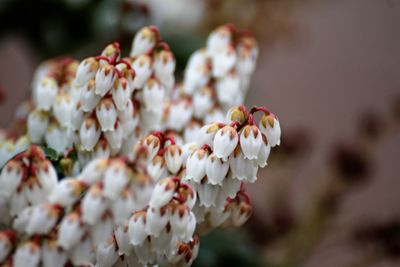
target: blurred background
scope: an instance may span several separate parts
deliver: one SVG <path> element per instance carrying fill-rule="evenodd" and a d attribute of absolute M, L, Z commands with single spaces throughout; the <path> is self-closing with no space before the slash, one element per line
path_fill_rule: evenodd
<path fill-rule="evenodd" d="M 230 22 L 253 31 L 259 42 L 261 53 L 246 105 L 265 105 L 280 117 L 283 134 L 282 145 L 273 153 L 269 166 L 260 173 L 257 185 L 248 187 L 254 207 L 253 216 L 243 229 L 233 233 L 229 230 L 217 231 L 203 240 L 197 266 L 320 266 L 328 267 L 385 266 L 400 266 L 400 86 L 400 0 L 139 0 L 0 0 L 0 115 L 0 127 L 9 127 L 18 104 L 29 98 L 31 80 L 36 66 L 44 59 L 55 56 L 68 55 L 81 59 L 99 52 L 108 43 L 117 39 L 128 50 L 135 31 L 144 25 L 155 24 L 160 28 L 163 38 L 170 44 L 178 62 L 178 71 L 182 72 L 189 54 L 204 45 L 207 33 L 220 24 Z"/>

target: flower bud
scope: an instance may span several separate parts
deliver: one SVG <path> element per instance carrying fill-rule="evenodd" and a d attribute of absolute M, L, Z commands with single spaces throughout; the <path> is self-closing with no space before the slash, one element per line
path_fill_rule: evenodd
<path fill-rule="evenodd" d="M 230 45 L 232 41 L 232 34 L 230 25 L 224 25 L 217 28 L 209 34 L 207 41 L 207 48 L 210 52 L 214 53 L 218 53 L 224 48 Z"/>
<path fill-rule="evenodd" d="M 240 227 L 247 221 L 250 216 L 252 212 L 252 208 L 251 207 L 248 203 L 244 202 L 239 203 L 241 204 L 234 205 L 231 216 L 232 225 L 235 227 Z"/>
<path fill-rule="evenodd" d="M 158 39 L 158 34 L 159 36 L 158 30 L 156 27 L 152 26 L 148 27 L 145 27 L 140 30 L 135 36 L 133 40 L 130 55 L 132 57 L 138 56 L 146 53 L 152 50 L 155 46 Z"/>

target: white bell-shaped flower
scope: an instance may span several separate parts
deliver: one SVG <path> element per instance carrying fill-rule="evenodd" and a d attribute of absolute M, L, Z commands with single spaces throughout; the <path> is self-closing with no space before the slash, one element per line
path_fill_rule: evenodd
<path fill-rule="evenodd" d="M 254 182 L 257 178 L 257 176 L 258 166 L 255 160 L 250 160 L 246 158 L 245 157 L 239 146 L 235 149 L 235 150 L 233 154 L 229 159 L 229 163 L 233 176 L 234 177 L 239 180 L 242 181 Z"/>
<path fill-rule="evenodd" d="M 192 104 L 185 100 L 182 100 L 177 103 L 173 103 L 169 106 L 169 110 L 167 120 L 167 127 L 170 129 L 175 130 L 179 132 L 182 131 L 192 117 L 193 111 L 193 109 Z"/>
<path fill-rule="evenodd" d="M 206 173 L 206 164 L 208 156 L 209 155 L 207 150 L 203 149 L 198 149 L 193 152 L 188 158 L 186 164 L 186 174 L 185 178 L 189 180 L 193 180 L 194 182 L 198 183 L 202 180 Z"/>
<path fill-rule="evenodd" d="M 146 229 L 146 221 L 147 223 L 146 216 L 146 212 L 144 211 L 137 211 L 139 212 L 135 212 L 133 216 L 129 219 L 128 230 L 129 235 L 130 239 L 130 243 L 135 246 L 141 245 L 143 243 L 147 236 Z"/>
<path fill-rule="evenodd" d="M 113 264 L 117 261 L 119 254 L 118 256 L 117 249 L 117 245 L 114 239 L 110 239 L 107 243 L 105 243 L 97 245 L 96 250 L 96 265 L 100 267 L 110 267 L 115 265 Z"/>
<path fill-rule="evenodd" d="M 157 181 L 166 176 L 167 176 L 168 172 L 167 168 L 166 167 L 165 160 L 163 156 L 155 156 L 148 164 L 146 168 L 148 174 L 156 181 Z"/>
<path fill-rule="evenodd" d="M 101 130 L 100 127 L 97 122 L 96 119 L 90 117 L 84 121 L 80 129 L 79 136 L 80 136 L 81 144 L 81 149 L 89 151 L 92 151 L 99 139 L 101 134 Z"/>
<path fill-rule="evenodd" d="M 251 207 L 248 203 L 244 202 L 239 203 L 241 204 L 234 205 L 234 208 L 232 209 L 231 218 L 231 222 L 234 227 L 241 227 L 249 218 L 252 212 L 252 208 Z"/>
<path fill-rule="evenodd" d="M 110 91 L 114 84 L 117 77 L 117 74 L 113 66 L 109 65 L 103 65 L 105 66 L 100 66 L 100 67 L 96 74 L 95 79 L 95 85 L 96 83 L 95 90 L 95 94 L 99 95 L 103 97 L 105 95 Z"/>
<path fill-rule="evenodd" d="M 36 95 L 35 99 L 36 101 L 37 109 L 47 111 L 49 111 L 55 102 L 58 91 L 58 86 L 56 80 L 53 78 L 48 77 L 44 77 L 39 83 L 36 90 Z"/>
<path fill-rule="evenodd" d="M 200 206 L 204 206 L 204 207 L 208 208 L 212 206 L 215 206 L 215 201 L 219 192 L 220 188 L 220 186 L 216 186 L 209 183 L 208 182 L 207 180 L 203 180 L 202 183 L 197 186 L 197 190 L 199 198 L 200 204 Z"/>
<path fill-rule="evenodd" d="M 113 87 L 112 94 L 113 100 L 118 111 L 119 110 L 123 110 L 127 107 L 128 101 L 130 101 L 131 92 L 131 88 L 129 86 L 128 81 L 124 78 L 118 78 L 115 82 Z"/>
<path fill-rule="evenodd" d="M 193 98 L 193 106 L 194 116 L 197 118 L 203 118 L 211 109 L 214 104 L 212 89 L 212 88 L 207 86 L 205 87 L 204 87 L 200 90 L 194 93 Z"/>
<path fill-rule="evenodd" d="M 264 134 L 263 138 L 263 142 L 259 151 L 256 162 L 258 165 L 258 166 L 262 168 L 266 166 L 271 151 L 271 147 L 267 141 L 267 140 Z"/>
<path fill-rule="evenodd" d="M 64 250 L 60 249 L 56 246 L 55 245 L 56 240 L 47 240 L 42 246 L 42 266 L 45 267 L 64 267 L 67 261 L 67 254 Z"/>
<path fill-rule="evenodd" d="M 72 135 L 72 131 L 68 128 L 64 128 L 59 125 L 55 122 L 54 123 L 50 123 L 50 124 L 45 135 L 45 140 L 48 146 L 57 151 L 57 153 L 63 153 L 69 148 L 72 146 Z"/>
<path fill-rule="evenodd" d="M 203 145 L 207 145 L 212 148 L 215 135 L 220 128 L 218 123 L 213 123 L 205 125 L 199 130 L 197 142 L 198 147 L 202 147 Z"/>
<path fill-rule="evenodd" d="M 160 208 L 167 204 L 173 197 L 174 194 L 176 189 L 176 185 L 172 178 L 165 178 L 156 183 L 156 184 L 152 193 L 151 198 L 149 204 L 150 208 Z"/>
<path fill-rule="evenodd" d="M 4 231 L 0 232 L 0 262 L 4 262 L 7 257 L 10 253 L 13 248 L 14 244 L 16 240 L 16 234 L 14 231 L 8 230 L 9 231 Z"/>
<path fill-rule="evenodd" d="M 99 65 L 97 60 L 93 57 L 89 57 L 89 58 L 84 59 L 79 65 L 76 72 L 75 83 L 76 86 L 82 86 L 95 77 Z"/>
<path fill-rule="evenodd" d="M 211 75 L 210 65 L 207 61 L 204 65 L 200 65 L 186 69 L 184 73 L 184 83 L 183 88 L 185 93 L 191 96 L 194 92 L 207 85 L 210 79 Z"/>
<path fill-rule="evenodd" d="M 217 80 L 215 86 L 218 99 L 218 101 L 228 105 L 232 106 L 236 104 L 234 100 L 235 96 L 236 96 L 241 93 L 240 92 L 240 79 L 238 75 L 234 72 L 232 72 L 227 75 Z"/>
<path fill-rule="evenodd" d="M 263 115 L 263 116 L 260 121 L 259 128 L 261 132 L 265 134 L 269 143 L 271 147 L 275 147 L 276 145 L 280 145 L 281 131 L 280 124 L 279 120 L 273 115 L 272 114 L 268 115 Z"/>
<path fill-rule="evenodd" d="M 217 53 L 221 51 L 224 48 L 230 45 L 232 41 L 232 30 L 230 25 L 224 25 L 219 27 L 210 33 L 207 40 L 207 49 L 212 53 Z"/>
<path fill-rule="evenodd" d="M 70 126 L 72 130 L 76 131 L 79 130 L 84 120 L 87 116 L 87 113 L 84 113 L 84 112 L 81 107 L 81 103 L 80 102 L 76 102 L 78 103 L 75 103 L 71 111 L 71 122 Z"/>
<path fill-rule="evenodd" d="M 100 220 L 95 223 L 95 225 L 89 228 L 91 238 L 95 244 L 101 244 L 106 243 L 108 239 L 112 236 L 113 230 L 114 225 L 110 214 L 107 212 L 103 214 L 103 215 L 100 219 Z"/>
<path fill-rule="evenodd" d="M 224 162 L 213 153 L 213 154 L 209 155 L 207 159 L 205 167 L 208 180 L 209 183 L 213 185 L 222 185 L 222 183 L 227 174 L 228 170 L 229 170 L 229 166 L 228 162 Z"/>
<path fill-rule="evenodd" d="M 133 249 L 130 243 L 130 240 L 128 232 L 128 225 L 126 224 L 127 225 L 118 226 L 114 232 L 115 237 L 118 247 L 118 253 L 119 255 L 123 255 L 130 256 L 132 252 Z"/>
<path fill-rule="evenodd" d="M 47 204 L 43 204 L 33 208 L 31 216 L 26 227 L 26 231 L 29 235 L 38 234 L 47 234 L 55 225 L 60 215 L 60 209 L 59 207 Z"/>
<path fill-rule="evenodd" d="M 257 126 L 253 125 L 247 125 L 241 130 L 240 139 L 240 143 L 241 149 L 244 155 L 244 157 L 250 160 L 257 159 L 260 150 L 263 142 L 261 133 Z"/>
<path fill-rule="evenodd" d="M 85 195 L 82 200 L 81 204 L 82 214 L 82 221 L 88 224 L 93 225 L 98 222 L 100 218 L 107 209 L 107 202 L 99 185 L 94 185 Z"/>
<path fill-rule="evenodd" d="M 59 246 L 65 250 L 69 250 L 73 247 L 80 242 L 85 232 L 84 225 L 78 212 L 72 212 L 63 218 L 60 224 L 58 232 L 58 237 L 57 242 Z"/>
<path fill-rule="evenodd" d="M 8 198 L 14 193 L 21 182 L 25 171 L 22 165 L 19 161 L 11 160 L 4 166 L 1 172 L 0 179 L 0 196 Z"/>
<path fill-rule="evenodd" d="M 155 46 L 157 41 L 158 41 L 158 37 L 159 33 L 157 28 L 153 26 L 148 26 L 150 27 L 145 27 L 140 30 L 135 36 L 133 40 L 131 49 L 130 54 L 131 57 L 133 57 L 141 55 L 151 51 Z"/>
<path fill-rule="evenodd" d="M 165 154 L 164 155 L 166 165 L 168 169 L 172 174 L 176 174 L 181 168 L 183 161 L 182 149 L 178 146 L 176 145 L 170 145 L 166 150 Z"/>
<path fill-rule="evenodd" d="M 154 69 L 156 77 L 162 82 L 168 80 L 171 75 L 173 75 L 175 68 L 176 63 L 175 58 L 171 51 L 167 50 L 162 50 L 156 54 L 154 58 Z"/>
<path fill-rule="evenodd" d="M 104 182 L 103 180 L 104 185 L 103 194 L 112 200 L 114 200 L 120 195 L 123 188 L 128 184 L 129 180 L 128 174 L 126 166 L 124 162 L 118 160 L 114 160 L 107 169 L 104 174 Z"/>
<path fill-rule="evenodd" d="M 13 260 L 13 266 L 16 267 L 35 267 L 39 266 L 39 264 L 41 257 L 41 250 L 39 245 L 37 241 L 28 241 L 19 245 L 14 255 Z"/>
<path fill-rule="evenodd" d="M 258 55 L 258 46 L 255 39 L 251 37 L 247 37 L 240 40 L 239 41 L 237 47 L 237 51 L 238 57 L 236 65 L 236 68 L 238 72 L 241 76 L 249 76 L 253 73 L 255 68 Z"/>
<path fill-rule="evenodd" d="M 108 159 L 106 158 L 100 158 L 92 160 L 86 164 L 82 171 L 77 178 L 77 180 L 78 180 L 89 185 L 93 185 L 94 184 L 101 178 L 105 171 L 108 167 Z"/>
<path fill-rule="evenodd" d="M 143 91 L 143 99 L 146 109 L 152 111 L 160 109 L 162 106 L 165 94 L 165 91 L 161 84 L 155 79 L 154 78 L 150 78 L 145 85 Z"/>
<path fill-rule="evenodd" d="M 76 246 L 73 247 L 69 253 L 69 258 L 74 266 L 83 266 L 88 265 L 90 266 L 94 257 L 93 245 L 92 241 L 89 237 L 87 237 L 80 241 L 82 242 L 78 242 Z"/>
<path fill-rule="evenodd" d="M 134 200 L 133 190 L 130 189 L 132 188 L 125 188 L 121 193 L 119 197 L 111 203 L 111 209 L 113 217 L 114 223 L 116 225 L 123 225 L 136 207 L 135 198 Z"/>
<path fill-rule="evenodd" d="M 236 180 L 232 173 L 233 172 L 230 172 L 227 177 L 228 178 L 224 179 L 222 186 L 222 189 L 228 197 L 233 198 L 235 197 L 237 193 L 240 189 L 241 185 L 241 181 L 237 179 Z"/>
<path fill-rule="evenodd" d="M 47 129 L 49 120 L 47 113 L 37 110 L 33 110 L 29 115 L 27 121 L 27 128 L 29 139 L 30 139 L 32 143 L 40 143 L 42 140 Z"/>
<path fill-rule="evenodd" d="M 230 45 L 224 47 L 217 53 L 213 54 L 212 60 L 213 68 L 213 76 L 217 78 L 220 78 L 226 76 L 232 69 L 235 65 L 237 57 L 236 54 L 235 49 Z"/>
<path fill-rule="evenodd" d="M 104 132 L 104 135 L 107 140 L 109 144 L 112 149 L 119 150 L 121 147 L 123 139 L 124 133 L 123 134 L 123 129 L 120 122 L 117 121 L 112 130 Z"/>
<path fill-rule="evenodd" d="M 49 202 L 51 203 L 58 204 L 62 206 L 69 206 L 73 204 L 80 198 L 81 194 L 85 187 L 85 185 L 80 181 L 76 179 L 68 178 L 69 179 L 64 179 L 59 182 L 51 192 L 48 197 Z"/>
<path fill-rule="evenodd" d="M 117 118 L 117 113 L 113 100 L 110 98 L 103 98 L 99 103 L 96 108 L 96 115 L 100 125 L 103 132 L 106 131 L 112 131 L 114 128 Z"/>
<path fill-rule="evenodd" d="M 94 79 L 91 79 L 84 85 L 81 91 L 80 101 L 81 107 L 81 109 L 85 112 L 91 112 L 97 105 L 101 98 L 101 96 L 95 93 L 96 83 Z"/>
<path fill-rule="evenodd" d="M 151 236 L 158 237 L 163 229 L 165 228 L 167 224 L 170 219 L 170 213 L 168 208 L 167 207 L 163 207 L 161 208 L 148 208 L 146 218 L 146 233 Z"/>
<path fill-rule="evenodd" d="M 229 155 L 233 152 L 237 145 L 239 141 L 238 133 L 237 133 L 236 129 L 231 126 L 228 125 L 218 130 L 214 138 L 213 145 L 214 153 L 216 156 L 224 161 L 227 161 Z"/>
<path fill-rule="evenodd" d="M 185 236 L 186 230 L 188 226 L 191 217 L 189 208 L 184 204 L 178 204 L 180 205 L 173 206 L 172 209 L 171 216 L 170 220 L 173 233 L 180 239 Z"/>
<path fill-rule="evenodd" d="M 70 127 L 71 125 L 71 115 L 73 107 L 73 102 L 69 94 L 63 93 L 59 93 L 57 96 L 55 101 L 53 105 L 53 113 L 59 124 L 63 127 Z"/>
<path fill-rule="evenodd" d="M 135 70 L 136 74 L 133 84 L 134 87 L 131 89 L 142 89 L 147 81 L 150 77 L 152 73 L 152 60 L 150 56 L 143 54 L 145 55 L 141 55 L 137 58 L 135 60 L 132 65 L 132 68 Z"/>

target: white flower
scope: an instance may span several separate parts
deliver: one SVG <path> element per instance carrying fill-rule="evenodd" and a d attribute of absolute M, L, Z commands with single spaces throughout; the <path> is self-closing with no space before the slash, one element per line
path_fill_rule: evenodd
<path fill-rule="evenodd" d="M 181 168 L 183 161 L 182 149 L 179 146 L 175 145 L 169 145 L 164 155 L 165 160 L 167 168 L 172 174 L 176 174 Z"/>
<path fill-rule="evenodd" d="M 118 254 L 121 255 L 130 256 L 133 249 L 130 243 L 130 241 L 128 231 L 128 226 L 126 225 L 122 225 L 124 226 L 118 226 L 116 230 L 114 232 L 115 237 L 118 247 Z"/>
<path fill-rule="evenodd" d="M 78 180 L 83 182 L 89 185 L 92 185 L 98 181 L 104 173 L 108 166 L 108 160 L 105 158 L 99 158 L 97 159 L 91 160 L 89 163 L 85 164 L 84 168 L 77 178 Z"/>
<path fill-rule="evenodd" d="M 146 168 L 147 169 L 147 173 L 156 181 L 157 181 L 166 176 L 167 176 L 168 172 L 165 164 L 165 160 L 163 156 L 155 156 L 148 164 Z"/>
<path fill-rule="evenodd" d="M 230 168 L 234 177 L 241 181 L 244 180 L 244 181 L 253 182 L 257 179 L 257 172 L 258 168 L 257 163 L 253 160 L 246 159 L 244 155 L 239 147 L 238 146 L 231 157 L 230 156 L 229 162 Z"/>
<path fill-rule="evenodd" d="M 156 256 L 152 249 L 152 245 L 149 239 L 145 239 L 142 243 L 141 245 L 135 246 L 134 245 L 135 254 L 137 255 L 139 263 L 144 264 L 142 265 L 152 264 L 154 263 Z"/>
<path fill-rule="evenodd" d="M 39 184 L 39 183 L 35 177 L 31 177 L 27 182 L 27 190 L 25 191 L 26 195 L 27 198 L 30 203 L 34 205 L 39 204 L 45 202 L 45 201 L 47 197 L 46 192 Z"/>
<path fill-rule="evenodd" d="M 104 132 L 105 137 L 110 145 L 111 148 L 114 149 L 118 150 L 121 148 L 123 136 L 123 130 L 121 124 L 117 121 L 114 126 L 112 130 Z"/>
<path fill-rule="evenodd" d="M 193 112 L 193 108 L 191 104 L 185 100 L 183 100 L 176 103 L 172 103 L 169 107 L 169 111 L 167 119 L 167 127 L 171 129 L 175 130 L 179 132 L 183 130 L 183 128 L 187 125 L 189 121 L 192 117 Z"/>
<path fill-rule="evenodd" d="M 206 173 L 206 164 L 208 156 L 208 151 L 204 149 L 198 149 L 193 152 L 188 158 L 186 164 L 186 174 L 185 178 L 189 180 L 193 180 L 194 182 L 198 183 L 202 180 Z"/>
<path fill-rule="evenodd" d="M 197 186 L 197 190 L 199 198 L 200 204 L 200 206 L 203 206 L 208 208 L 212 206 L 215 206 L 215 201 L 219 192 L 220 188 L 219 186 L 212 185 L 207 182 L 208 181 L 203 180 L 202 183 Z"/>
<path fill-rule="evenodd" d="M 229 169 L 229 165 L 228 162 L 225 162 L 218 158 L 215 154 L 212 154 L 208 156 L 207 161 L 205 167 L 208 180 L 209 183 L 213 185 L 221 185 Z"/>
<path fill-rule="evenodd" d="M 56 123 L 50 123 L 50 124 L 45 135 L 45 140 L 48 146 L 54 149 L 57 153 L 61 153 L 65 152 L 68 148 L 72 146 L 72 131 L 68 128 L 64 128 L 60 126 Z"/>
<path fill-rule="evenodd" d="M 190 121 L 183 131 L 183 135 L 185 143 L 193 143 L 197 140 L 197 136 L 199 131 L 201 127 L 201 124 L 198 122 L 194 120 L 193 120 L 191 121 Z"/>
<path fill-rule="evenodd" d="M 102 97 L 108 93 L 113 86 L 117 76 L 116 72 L 113 66 L 109 65 L 103 65 L 105 66 L 100 66 L 100 67 L 96 74 L 95 79 L 95 93 L 98 95 L 102 96 Z"/>
<path fill-rule="evenodd" d="M 4 167 L 1 172 L 0 179 L 0 196 L 9 198 L 17 188 L 18 186 L 21 182 L 24 174 L 24 170 L 22 164 L 19 162 L 14 160 L 10 160 Z"/>
<path fill-rule="evenodd" d="M 91 187 L 91 188 L 82 200 L 81 206 L 82 212 L 82 220 L 86 223 L 92 225 L 99 221 L 100 218 L 106 210 L 107 208 L 107 204 L 106 200 L 103 195 L 102 189 L 97 185 L 95 185 Z"/>
<path fill-rule="evenodd" d="M 33 110 L 29 115 L 27 121 L 27 128 L 29 139 L 30 137 L 31 142 L 36 143 L 40 143 L 43 138 L 48 126 L 48 120 L 49 122 L 48 116 L 45 112 L 38 110 Z"/>
<path fill-rule="evenodd" d="M 96 265 L 100 267 L 110 267 L 114 265 L 118 258 L 117 247 L 114 239 L 112 239 L 105 243 L 97 245 L 96 250 Z"/>
<path fill-rule="evenodd" d="M 159 208 L 165 205 L 172 199 L 175 192 L 176 186 L 175 182 L 170 178 L 165 178 L 157 182 L 153 191 L 151 197 L 149 204 L 150 208 Z"/>
<path fill-rule="evenodd" d="M 79 102 L 77 102 L 73 107 L 71 111 L 71 126 L 70 124 L 71 129 L 75 131 L 79 130 L 84 120 L 87 116 L 89 114 L 84 113 L 81 107 L 81 103 Z"/>
<path fill-rule="evenodd" d="M 263 142 L 260 130 L 254 125 L 246 125 L 242 130 L 240 136 L 240 143 L 241 149 L 244 155 L 244 158 L 246 158 L 250 160 L 257 159 L 259 152 L 260 149 Z"/>
<path fill-rule="evenodd" d="M 58 237 L 57 242 L 59 246 L 66 250 L 70 250 L 73 247 L 80 242 L 85 232 L 84 225 L 78 212 L 72 212 L 63 218 L 60 224 L 58 232 Z"/>
<path fill-rule="evenodd" d="M 212 123 L 204 126 L 200 129 L 198 134 L 197 143 L 198 147 L 202 147 L 203 145 L 207 145 L 212 148 L 213 146 L 213 142 L 215 135 L 220 128 L 218 123 Z"/>
<path fill-rule="evenodd" d="M 63 267 L 65 264 L 67 260 L 67 256 L 66 252 L 60 249 L 55 245 L 56 241 L 54 240 L 47 240 L 42 246 L 42 261 L 43 267 Z"/>
<path fill-rule="evenodd" d="M 113 200 L 115 200 L 120 194 L 122 190 L 128 183 L 128 176 L 127 169 L 124 163 L 124 162 L 118 160 L 114 160 L 107 169 L 104 174 L 104 187 L 103 192 L 105 196 Z"/>
<path fill-rule="evenodd" d="M 97 106 L 96 111 L 96 115 L 101 127 L 102 131 L 112 131 L 116 122 L 117 118 L 117 112 L 115 108 L 115 106 L 111 98 L 103 98 Z"/>
<path fill-rule="evenodd" d="M 222 109 L 217 108 L 213 108 L 207 113 L 204 119 L 204 123 L 208 124 L 216 122 L 220 122 L 224 121 L 224 113 L 220 110 Z"/>
<path fill-rule="evenodd" d="M 154 68 L 156 77 L 162 82 L 168 79 L 174 72 L 176 63 L 175 58 L 171 51 L 167 50 L 162 50 L 156 54 L 154 58 Z"/>
<path fill-rule="evenodd" d="M 183 204 L 179 204 L 181 205 L 173 206 L 172 209 L 171 216 L 170 220 L 173 233 L 181 239 L 181 238 L 185 236 L 186 230 L 187 227 L 191 217 L 189 208 L 185 205 Z"/>
<path fill-rule="evenodd" d="M 51 192 L 48 197 L 48 199 L 50 203 L 59 204 L 63 206 L 69 206 L 73 204 L 79 199 L 84 188 L 84 186 L 82 182 L 77 179 L 73 178 L 67 178 L 69 179 L 65 179 L 61 180 Z"/>
<path fill-rule="evenodd" d="M 132 57 L 138 56 L 146 53 L 152 50 L 157 42 L 159 33 L 157 28 L 153 26 L 149 26 L 151 27 L 145 27 L 140 30 L 135 36 L 133 40 L 130 55 Z"/>
<path fill-rule="evenodd" d="M 156 79 L 152 78 L 150 78 L 145 85 L 143 91 L 143 100 L 147 111 L 148 110 L 152 110 L 150 111 L 158 110 L 162 108 L 162 104 L 164 99 L 165 91 L 164 89 Z"/>
<path fill-rule="evenodd" d="M 214 138 L 213 145 L 214 153 L 217 157 L 222 159 L 223 161 L 227 161 L 228 157 L 233 151 L 236 147 L 239 141 L 239 139 L 237 131 L 232 127 L 228 125 L 218 130 Z"/>
<path fill-rule="evenodd" d="M 196 91 L 201 88 L 207 85 L 210 79 L 211 74 L 210 67 L 209 63 L 207 61 L 204 65 L 200 65 L 193 67 L 187 68 L 184 73 L 184 84 L 183 88 L 185 93 L 189 95 L 191 95 Z"/>
<path fill-rule="evenodd" d="M 128 81 L 124 78 L 120 78 L 115 81 L 112 92 L 112 96 L 116 107 L 119 110 L 124 110 L 127 106 L 128 102 L 130 101 L 131 89 L 129 86 Z"/>
<path fill-rule="evenodd" d="M 29 202 L 27 198 L 25 193 L 26 187 L 23 187 L 22 190 L 18 190 L 13 193 L 9 202 L 9 215 L 14 216 L 19 215 L 25 208 L 29 206 Z M 6 217 L 6 215 L 3 216 Z"/>
<path fill-rule="evenodd" d="M 80 131 L 81 149 L 89 151 L 92 151 L 99 139 L 101 134 L 101 131 L 96 119 L 92 118 L 89 117 L 89 118 L 85 120 L 80 129 Z"/>
<path fill-rule="evenodd" d="M 256 161 L 259 167 L 263 168 L 264 167 L 267 165 L 268 158 L 270 154 L 271 150 L 271 147 L 267 141 L 264 134 L 263 139 L 263 141 L 261 147 L 257 156 L 257 160 Z M 264 139 L 265 137 L 265 141 Z"/>
<path fill-rule="evenodd" d="M 228 197 L 233 198 L 235 197 L 237 193 L 240 189 L 241 183 L 241 181 L 237 179 L 234 179 L 234 178 L 231 171 L 228 175 L 229 176 L 225 179 L 224 180 L 221 189 L 222 187 L 222 189 Z"/>
<path fill-rule="evenodd" d="M 37 106 L 37 109 L 47 111 L 49 111 L 53 105 L 55 101 L 58 90 L 58 86 L 54 78 L 46 77 L 44 77 L 39 83 L 36 92 L 36 98 L 35 98 Z"/>
<path fill-rule="evenodd" d="M 101 98 L 102 97 L 96 94 L 95 93 L 96 83 L 94 79 L 90 80 L 89 81 L 89 82 L 85 84 L 81 91 L 80 101 L 81 107 L 84 112 L 91 112 L 97 105 Z"/>
<path fill-rule="evenodd" d="M 55 225 L 59 217 L 60 213 L 60 209 L 59 207 L 47 204 L 43 204 L 33 208 L 31 216 L 28 223 L 26 227 L 26 231 L 29 235 L 36 234 L 47 234 Z"/>
<path fill-rule="evenodd" d="M 57 173 L 50 161 L 45 160 L 35 164 L 36 170 L 36 176 L 40 184 L 43 188 L 44 189 L 49 192 L 54 189 L 54 188 L 57 184 L 58 180 Z"/>
<path fill-rule="evenodd" d="M 109 158 L 111 154 L 111 149 L 106 139 L 104 138 L 100 138 L 100 139 L 96 145 L 95 145 L 92 156 L 94 158 Z"/>
<path fill-rule="evenodd" d="M 114 223 L 117 225 L 123 225 L 129 217 L 136 207 L 136 204 L 134 198 L 133 192 L 131 188 L 127 188 L 123 190 L 118 198 L 112 202 L 111 207 Z"/>
<path fill-rule="evenodd" d="M 254 38 L 248 37 L 242 39 L 238 42 L 237 49 L 238 59 L 237 61 L 236 68 L 238 72 L 241 76 L 250 76 L 254 71 L 256 65 L 256 61 L 258 56 L 258 47 L 256 42 Z"/>
<path fill-rule="evenodd" d="M 232 41 L 232 36 L 231 29 L 230 25 L 224 25 L 219 27 L 210 33 L 208 38 L 207 41 L 207 49 L 212 53 L 217 53 L 221 51 L 224 48 L 230 45 Z"/>
<path fill-rule="evenodd" d="M 145 55 L 141 55 L 137 58 L 135 60 L 132 65 L 132 68 L 135 70 L 136 74 L 135 78 L 133 82 L 134 87 L 131 89 L 139 89 L 143 88 L 145 84 L 150 77 L 152 73 L 152 60 L 150 56 L 143 54 Z"/>
<path fill-rule="evenodd" d="M 271 147 L 275 147 L 276 145 L 280 145 L 281 131 L 280 124 L 279 120 L 273 115 L 271 114 L 269 115 L 263 115 L 263 116 L 260 121 L 259 128 L 261 132 L 265 134 L 267 138 L 267 140 Z"/>
<path fill-rule="evenodd" d="M 77 245 L 73 247 L 69 254 L 72 264 L 76 266 L 84 266 L 88 265 L 91 266 L 94 255 L 93 252 L 93 245 L 89 237 L 84 238 L 82 241 L 77 243 Z"/>
<path fill-rule="evenodd" d="M 193 102 L 194 116 L 197 118 L 203 118 L 210 110 L 214 104 L 214 101 L 212 93 L 212 88 L 207 86 L 205 87 L 204 87 L 200 90 L 194 93 L 193 98 Z"/>
<path fill-rule="evenodd" d="M 146 233 L 151 236 L 158 237 L 163 229 L 165 228 L 170 218 L 170 213 L 168 208 L 167 207 L 164 207 L 160 208 L 148 208 L 146 218 Z"/>
<path fill-rule="evenodd" d="M 103 215 L 100 220 L 98 220 L 94 226 L 90 227 L 90 234 L 91 238 L 95 244 L 101 244 L 106 243 L 108 239 L 112 236 L 113 230 L 113 224 L 112 219 L 108 212 Z"/>
<path fill-rule="evenodd" d="M 222 211 L 215 209 L 211 209 L 209 217 L 210 224 L 215 228 L 216 228 L 222 225 L 223 224 L 230 218 L 231 214 L 230 209 L 226 208 Z"/>
<path fill-rule="evenodd" d="M 227 75 L 229 72 L 234 66 L 236 62 L 236 56 L 235 49 L 230 45 L 223 47 L 218 53 L 214 53 L 212 59 L 214 60 L 212 61 L 213 67 L 213 76 L 217 78 L 220 78 Z"/>
<path fill-rule="evenodd" d="M 20 245 L 19 245 L 14 255 L 13 262 L 13 266 L 16 267 L 34 267 L 39 266 L 39 264 L 41 256 L 41 252 L 39 244 L 35 241 L 29 241 Z"/>
<path fill-rule="evenodd" d="M 215 85 L 216 90 L 219 103 L 220 102 L 232 106 L 236 104 L 234 100 L 235 97 L 240 94 L 240 81 L 239 76 L 234 72 L 232 72 L 227 75 L 217 80 L 216 84 Z"/>
<path fill-rule="evenodd" d="M 140 245 L 143 243 L 147 236 L 147 234 L 145 230 L 146 228 L 146 212 L 142 211 L 137 211 L 139 212 L 135 212 L 133 216 L 129 219 L 128 231 L 130 239 L 130 243 L 135 246 Z"/>
<path fill-rule="evenodd" d="M 76 86 L 81 86 L 88 82 L 90 80 L 94 78 L 95 76 L 99 65 L 98 62 L 95 58 L 91 57 L 83 60 L 79 65 L 76 72 L 75 82 Z"/>
<path fill-rule="evenodd" d="M 73 102 L 68 94 L 64 93 L 59 93 L 57 96 L 55 101 L 53 105 L 53 113 L 59 124 L 63 127 L 70 127 L 71 123 L 71 115 L 73 107 Z"/>

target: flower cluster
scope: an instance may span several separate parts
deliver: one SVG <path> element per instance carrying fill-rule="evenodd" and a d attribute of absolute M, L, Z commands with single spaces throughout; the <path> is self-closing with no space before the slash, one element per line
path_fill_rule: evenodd
<path fill-rule="evenodd" d="M 190 266 L 197 257 L 201 236 L 218 227 L 241 227 L 252 213 L 250 199 L 245 190 L 245 184 L 256 182 L 258 169 L 266 166 L 271 149 L 280 143 L 280 124 L 276 116 L 264 107 L 245 108 L 242 104 L 259 50 L 252 35 L 226 24 L 211 33 L 207 42 L 207 48 L 194 53 L 189 62 L 181 85 L 175 85 L 175 59 L 167 44 L 163 42 L 157 29 L 153 26 L 142 28 L 134 38 L 129 56 L 123 58 L 118 43 L 111 43 L 97 56 L 87 58 L 80 62 L 64 58 L 47 61 L 40 66 L 33 81 L 33 107 L 25 112 L 27 129 L 20 139 L 18 149 L 2 158 L 5 163 L 0 175 L 0 223 L 5 230 L 0 233 L 0 262 L 10 266 L 107 266 Z M 51 162 L 38 144 L 54 149 L 63 159 Z M 256 125 L 255 114 L 259 112 L 263 113 Z M 72 171 L 64 172 L 66 162 Z M 35 144 L 17 155 L 30 143 Z M 1 148 L 9 145 L 2 141 Z"/>

